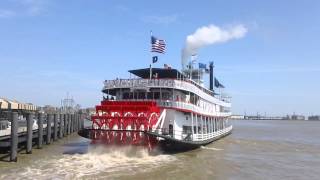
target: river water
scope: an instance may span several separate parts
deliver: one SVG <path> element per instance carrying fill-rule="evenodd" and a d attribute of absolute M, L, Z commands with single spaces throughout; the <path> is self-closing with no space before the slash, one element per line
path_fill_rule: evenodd
<path fill-rule="evenodd" d="M 92 145 L 89 140 L 80 137 L 76 134 L 55 142 L 49 146 L 44 146 L 42 150 L 34 149 L 32 155 L 19 154 L 17 163 L 0 162 L 0 179 L 247 179 L 291 179 L 311 179 L 318 180 L 320 176 L 320 122 L 314 121 L 256 121 L 242 120 L 230 122 L 234 125 L 234 130 L 232 134 L 227 137 L 199 149 L 187 152 L 171 155 L 165 154 L 161 154 L 154 156 L 149 155 L 147 150 L 141 148 L 127 147 L 107 147 L 100 145 Z"/>

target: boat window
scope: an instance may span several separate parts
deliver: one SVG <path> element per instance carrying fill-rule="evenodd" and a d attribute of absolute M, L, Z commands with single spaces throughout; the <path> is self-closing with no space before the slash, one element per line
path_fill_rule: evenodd
<path fill-rule="evenodd" d="M 130 95 L 129 97 L 129 93 L 123 93 L 123 99 L 129 99 Z"/>
<path fill-rule="evenodd" d="M 192 132 L 192 127 L 190 126 L 184 126 L 182 127 L 183 129 L 183 134 L 193 133 Z"/>
<path fill-rule="evenodd" d="M 154 99 L 160 99 L 160 93 L 158 92 L 154 92 Z"/>
<path fill-rule="evenodd" d="M 162 95 L 162 99 L 167 100 L 171 100 L 172 98 L 171 94 L 168 92 L 163 92 Z"/>
<path fill-rule="evenodd" d="M 139 92 L 138 95 L 138 99 L 145 99 L 145 92 Z"/>
<path fill-rule="evenodd" d="M 147 95 L 147 99 L 153 99 L 153 92 L 148 92 Z"/>

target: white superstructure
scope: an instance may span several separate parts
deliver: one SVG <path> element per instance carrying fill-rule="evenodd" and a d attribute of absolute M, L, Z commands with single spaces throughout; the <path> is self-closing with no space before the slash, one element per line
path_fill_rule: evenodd
<path fill-rule="evenodd" d="M 204 87 L 202 78 L 203 70 L 192 70 L 192 78 L 185 72 L 183 73 L 177 70 L 166 67 L 166 68 L 141 69 L 128 71 L 138 77 L 131 79 L 118 79 L 105 81 L 103 91 L 106 95 L 105 99 L 117 101 L 155 101 L 161 110 L 157 123 L 152 127 L 151 131 L 156 134 L 162 137 L 169 137 L 176 140 L 187 142 L 195 142 L 204 143 L 209 142 L 230 132 L 233 128 L 228 123 L 228 119 L 231 115 L 230 109 L 231 105 L 230 98 L 217 94 L 213 90 L 213 76 L 212 74 L 213 66 L 210 70 L 210 89 Z M 152 74 L 150 79 L 150 71 Z"/>

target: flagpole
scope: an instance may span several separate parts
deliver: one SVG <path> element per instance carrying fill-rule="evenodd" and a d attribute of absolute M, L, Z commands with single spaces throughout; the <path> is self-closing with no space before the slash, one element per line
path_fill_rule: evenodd
<path fill-rule="evenodd" d="M 151 81 L 152 75 L 152 63 L 150 63 L 150 73 L 149 71 L 150 75 L 149 77 Z M 152 41 L 152 29 L 150 32 L 150 36 L 151 40 Z M 152 51 L 150 51 L 150 56 L 152 62 Z M 151 45 L 152 43 L 151 41 Z"/>

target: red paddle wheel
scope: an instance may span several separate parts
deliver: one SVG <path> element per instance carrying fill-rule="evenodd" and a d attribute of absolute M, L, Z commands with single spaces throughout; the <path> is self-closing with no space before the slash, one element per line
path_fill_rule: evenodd
<path fill-rule="evenodd" d="M 96 106 L 96 114 L 91 117 L 92 121 L 92 128 L 95 129 L 95 134 L 93 139 L 98 139 L 105 143 L 110 144 L 118 144 L 122 145 L 124 144 L 143 145 L 147 146 L 151 148 L 155 145 L 157 141 L 155 138 L 147 136 L 145 132 L 152 130 L 155 126 L 157 122 L 160 115 L 160 109 L 154 101 L 102 101 L 101 104 Z"/>

